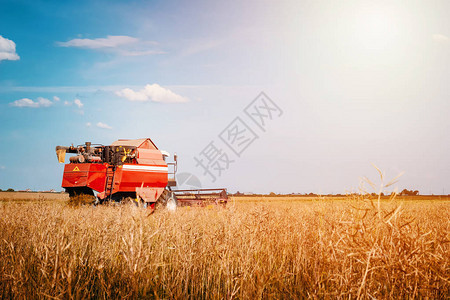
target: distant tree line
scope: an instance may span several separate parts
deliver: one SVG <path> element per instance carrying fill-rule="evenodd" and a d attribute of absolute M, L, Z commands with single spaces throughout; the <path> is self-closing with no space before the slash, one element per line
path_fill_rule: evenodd
<path fill-rule="evenodd" d="M 419 195 L 419 191 L 417 190 L 413 190 L 415 191 L 411 190 L 405 189 L 399 194 L 402 196 L 415 196 Z"/>
<path fill-rule="evenodd" d="M 308 196 L 306 197 L 328 196 L 332 196 L 343 197 L 348 195 L 350 194 L 325 194 L 305 193 L 301 193 L 279 194 L 272 192 L 271 192 L 267 194 L 258 193 L 260 194 L 254 193 L 244 193 L 237 191 L 236 193 L 232 194 L 229 195 L 234 196 L 253 196 L 257 197 L 266 196 L 270 196 L 275 197 L 273 196 L 293 197 Z M 401 196 L 415 196 L 419 195 L 419 191 L 417 190 L 412 190 L 404 189 L 398 194 Z M 377 198 L 378 194 L 376 193 L 371 193 L 370 195 Z M 380 195 L 383 196 L 388 196 L 381 192 Z M 350 193 L 354 195 L 359 194 L 357 193 Z"/>
<path fill-rule="evenodd" d="M 346 194 L 325 194 L 305 193 L 290 193 L 284 194 L 280 193 L 278 194 L 273 192 L 267 193 L 269 194 L 257 193 L 244 193 L 237 191 L 235 194 L 231 193 L 228 195 L 235 196 L 246 196 L 253 197 L 269 196 L 274 197 L 278 196 L 289 197 L 305 197 L 328 196 L 340 196 L 342 197 L 348 195 Z"/>
<path fill-rule="evenodd" d="M 9 189 L 5 190 L 5 192 L 14 192 L 15 190 L 11 188 L 7 188 Z M 1 192 L 4 190 L 0 189 L 0 193 Z"/>

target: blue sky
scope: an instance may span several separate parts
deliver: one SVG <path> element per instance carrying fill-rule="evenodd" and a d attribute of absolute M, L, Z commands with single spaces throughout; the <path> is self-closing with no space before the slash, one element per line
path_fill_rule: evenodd
<path fill-rule="evenodd" d="M 63 166 L 57 163 L 54 147 L 86 142 L 108 144 L 119 138 L 150 137 L 162 149 L 179 154 L 180 172 L 194 173 L 206 187 L 225 186 L 232 191 L 259 192 L 294 192 L 339 193 L 358 188 L 360 177 L 365 176 L 377 181 L 376 164 L 390 179 L 403 172 L 398 188 L 419 189 L 422 194 L 450 192 L 449 84 L 450 62 L 450 3 L 446 1 L 420 2 L 318 1 L 216 1 L 8 1 L 0 0 L 0 179 L 0 188 L 47 190 L 60 188 Z M 217 137 L 238 116 L 254 130 L 258 137 L 238 158 Z M 194 161 L 212 140 L 234 161 L 213 182 Z M 268 122 L 263 132 L 247 117 L 243 110 L 263 91 L 283 112 Z"/>

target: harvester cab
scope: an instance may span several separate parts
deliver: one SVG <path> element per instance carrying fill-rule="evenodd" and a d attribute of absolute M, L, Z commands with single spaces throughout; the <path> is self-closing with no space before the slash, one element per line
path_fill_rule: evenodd
<path fill-rule="evenodd" d="M 211 203 L 225 205 L 228 197 L 225 189 L 176 190 L 177 155 L 175 154 L 172 162 L 167 161 L 170 156 L 168 152 L 159 150 L 149 138 L 132 140 L 120 139 L 108 146 L 87 142 L 83 145 L 73 146 L 56 146 L 56 152 L 59 163 L 64 163 L 66 153 L 75 154 L 69 158 L 69 164 L 65 164 L 62 186 L 68 192 L 70 197 L 74 197 L 78 195 L 89 195 L 96 198 L 98 203 L 102 203 L 106 201 L 119 201 L 128 198 L 141 203 L 145 206 L 154 209 L 156 204 L 174 208 L 178 205 L 198 205 L 203 206 Z"/>

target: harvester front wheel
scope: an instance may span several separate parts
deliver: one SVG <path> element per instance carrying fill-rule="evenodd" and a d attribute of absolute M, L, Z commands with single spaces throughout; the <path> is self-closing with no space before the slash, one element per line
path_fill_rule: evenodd
<path fill-rule="evenodd" d="M 166 203 L 166 208 L 171 211 L 177 210 L 176 209 L 178 205 L 178 203 L 176 199 L 175 195 L 172 194 L 169 198 Z"/>
<path fill-rule="evenodd" d="M 166 208 L 170 210 L 175 210 L 178 205 L 178 202 L 175 195 L 172 191 L 168 190 L 164 190 L 160 197 L 158 199 L 156 203 L 156 209 L 161 208 Z"/>

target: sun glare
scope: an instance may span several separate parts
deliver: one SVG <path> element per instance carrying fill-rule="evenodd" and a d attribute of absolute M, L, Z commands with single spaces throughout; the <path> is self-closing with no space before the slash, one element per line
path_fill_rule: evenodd
<path fill-rule="evenodd" d="M 355 24 L 354 23 L 356 38 L 360 43 L 362 47 L 368 50 L 379 50 L 384 49 L 392 43 L 397 33 L 397 26 L 395 18 L 391 12 L 380 9 L 370 9 L 363 11 L 356 17 Z"/>

